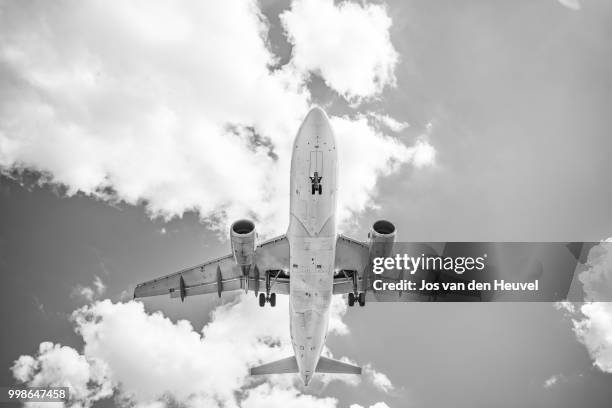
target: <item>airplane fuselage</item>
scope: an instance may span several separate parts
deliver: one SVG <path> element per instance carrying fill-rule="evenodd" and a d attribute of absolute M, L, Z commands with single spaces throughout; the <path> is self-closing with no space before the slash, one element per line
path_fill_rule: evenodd
<path fill-rule="evenodd" d="M 336 239 L 337 165 L 337 153 L 335 139 L 328 118 L 322 109 L 314 107 L 309 113 L 302 124 L 294 141 L 291 165 L 290 198 L 290 221 L 287 233 L 290 249 L 290 289 L 289 298 L 290 328 L 292 343 L 300 374 L 306 386 L 312 378 L 326 339 L 332 295 Z"/>

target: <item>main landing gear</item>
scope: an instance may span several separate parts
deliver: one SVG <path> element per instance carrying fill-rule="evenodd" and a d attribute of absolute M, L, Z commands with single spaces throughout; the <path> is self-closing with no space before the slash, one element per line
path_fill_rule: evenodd
<path fill-rule="evenodd" d="M 350 277 L 352 280 L 353 291 L 348 294 L 348 303 L 349 307 L 353 307 L 356 301 L 361 307 L 365 306 L 366 301 L 365 298 L 365 292 L 358 293 L 358 275 L 356 271 L 345 271 L 345 276 Z M 347 274 L 350 273 L 350 275 Z"/>
<path fill-rule="evenodd" d="M 272 293 L 268 296 L 267 297 L 264 293 L 260 293 L 259 296 L 259 305 L 260 307 L 264 307 L 267 301 L 269 303 L 271 307 L 275 307 L 276 303 L 276 294 Z"/>
<path fill-rule="evenodd" d="M 348 294 L 348 303 L 349 307 L 353 307 L 356 301 L 359 305 L 361 307 L 365 306 L 366 301 L 365 300 L 365 293 L 363 292 L 356 294 L 352 292 Z"/>
<path fill-rule="evenodd" d="M 265 286 L 266 293 L 259 293 L 259 306 L 264 307 L 267 301 L 271 307 L 275 307 L 276 303 L 276 293 L 271 293 L 271 271 L 266 271 L 265 276 Z"/>

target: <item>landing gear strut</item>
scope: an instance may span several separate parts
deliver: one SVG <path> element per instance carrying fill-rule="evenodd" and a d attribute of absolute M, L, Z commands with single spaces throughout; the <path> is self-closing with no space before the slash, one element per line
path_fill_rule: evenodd
<path fill-rule="evenodd" d="M 275 307 L 276 303 L 276 293 L 270 293 L 271 287 L 271 280 L 270 271 L 266 271 L 265 285 L 266 293 L 259 293 L 259 306 L 264 307 L 267 301 L 271 307 Z"/>
<path fill-rule="evenodd" d="M 356 301 L 361 307 L 365 306 L 366 301 L 365 296 L 365 292 L 358 293 L 358 276 L 356 271 L 352 271 L 351 274 L 353 287 L 353 291 L 348 294 L 348 306 L 353 307 Z"/>

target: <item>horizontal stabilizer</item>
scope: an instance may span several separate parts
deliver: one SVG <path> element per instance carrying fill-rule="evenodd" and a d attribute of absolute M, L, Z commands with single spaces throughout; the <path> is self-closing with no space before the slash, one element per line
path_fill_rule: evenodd
<path fill-rule="evenodd" d="M 314 372 L 325 373 L 330 373 L 353 374 L 361 374 L 362 372 L 361 367 L 352 365 L 341 361 L 331 359 L 321 356 Z"/>
<path fill-rule="evenodd" d="M 298 370 L 297 362 L 295 356 L 290 357 L 286 358 L 269 363 L 256 367 L 251 368 L 250 373 L 252 375 L 279 374 L 292 373 L 296 373 L 300 370 Z"/>

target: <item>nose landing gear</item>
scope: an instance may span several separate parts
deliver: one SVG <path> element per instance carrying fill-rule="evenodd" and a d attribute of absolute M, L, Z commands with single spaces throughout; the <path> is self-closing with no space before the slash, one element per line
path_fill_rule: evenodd
<path fill-rule="evenodd" d="M 311 183 L 311 192 L 313 196 L 317 191 L 320 196 L 322 193 L 322 183 L 321 185 L 322 176 L 319 176 L 318 172 L 316 170 L 313 175 L 314 176 L 310 177 Z"/>

